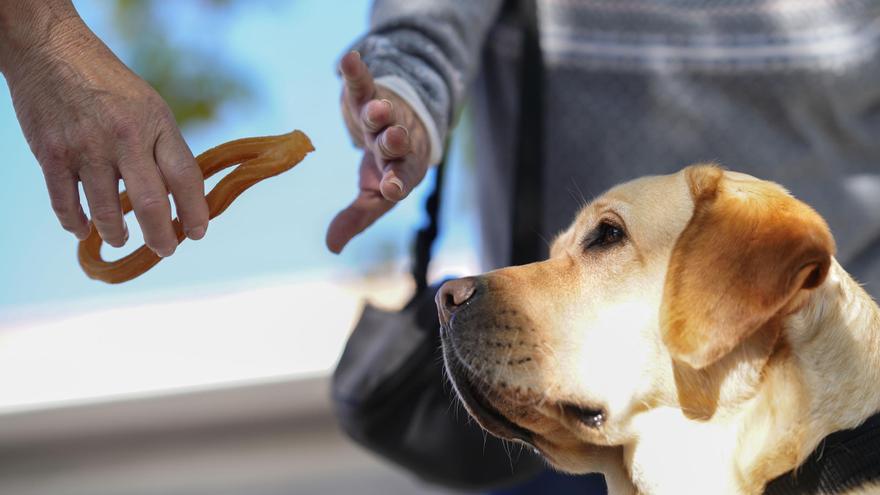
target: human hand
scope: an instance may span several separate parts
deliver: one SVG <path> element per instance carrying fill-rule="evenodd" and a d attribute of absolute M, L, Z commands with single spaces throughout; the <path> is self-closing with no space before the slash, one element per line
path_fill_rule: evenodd
<path fill-rule="evenodd" d="M 171 256 L 178 244 L 172 224 L 168 191 L 172 194 L 185 234 L 193 240 L 205 236 L 209 218 L 202 175 L 166 103 L 148 84 L 133 73 L 75 15 L 56 26 L 48 38 L 9 59 L 4 70 L 16 112 L 25 136 L 43 171 L 53 209 L 63 228 L 82 240 L 89 234 L 88 221 L 81 207 L 77 182 L 82 181 L 92 221 L 103 239 L 117 248 L 126 243 L 128 232 L 119 203 L 118 180 L 123 180 L 146 243 L 159 256 Z"/>
<path fill-rule="evenodd" d="M 332 220 L 327 232 L 326 243 L 331 252 L 339 253 L 350 240 L 368 227 L 410 193 L 425 176 L 430 160 L 430 143 L 426 128 L 409 105 L 395 93 L 375 85 L 369 70 L 356 51 L 343 56 L 340 66 L 345 83 L 342 95 L 342 112 L 349 132 L 356 145 L 364 151 L 359 170 L 359 191 L 355 200 Z"/>

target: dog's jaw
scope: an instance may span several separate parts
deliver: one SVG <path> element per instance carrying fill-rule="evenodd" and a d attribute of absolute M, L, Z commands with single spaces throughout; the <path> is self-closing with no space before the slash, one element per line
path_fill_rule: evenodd
<path fill-rule="evenodd" d="M 533 447 L 533 434 L 528 430 L 516 424 L 506 417 L 491 404 L 491 400 L 482 396 L 485 392 L 476 381 L 484 380 L 480 377 L 475 377 L 462 360 L 449 336 L 448 323 L 442 326 L 441 331 L 442 350 L 446 373 L 458 397 L 471 416 L 476 419 L 480 426 L 494 435 L 507 440 L 519 441 Z"/>

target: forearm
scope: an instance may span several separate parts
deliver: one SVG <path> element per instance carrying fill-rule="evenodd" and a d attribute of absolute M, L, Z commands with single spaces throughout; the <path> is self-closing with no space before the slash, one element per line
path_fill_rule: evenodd
<path fill-rule="evenodd" d="M 5 74 L 22 63 L 28 57 L 38 56 L 54 45 L 76 43 L 77 37 L 76 32 L 84 25 L 70 0 L 0 0 L 0 71 Z"/>
<path fill-rule="evenodd" d="M 455 115 L 464 100 L 466 90 L 479 64 L 479 56 L 487 33 L 497 17 L 501 4 L 500 0 L 434 0 L 430 1 L 396 0 L 377 0 L 374 5 L 371 21 L 371 32 L 353 47 L 359 51 L 376 79 L 377 84 L 396 92 L 418 111 L 418 106 L 422 106 L 421 117 L 427 129 L 436 131 L 431 155 L 437 156 Z"/>

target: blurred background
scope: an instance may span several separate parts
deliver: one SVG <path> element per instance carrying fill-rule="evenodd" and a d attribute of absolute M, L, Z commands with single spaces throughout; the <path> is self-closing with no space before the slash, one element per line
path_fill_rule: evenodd
<path fill-rule="evenodd" d="M 338 110 L 337 59 L 366 28 L 369 0 L 82 0 L 74 2 L 87 23 L 131 69 L 151 83 L 170 104 L 194 154 L 231 139 L 304 130 L 318 149 L 290 172 L 254 186 L 212 224 L 204 241 L 183 243 L 174 255 L 138 279 L 116 287 L 87 279 L 76 264 L 76 240 L 60 228 L 51 210 L 41 172 L 22 135 L 4 83 L 0 105 L 0 141 L 5 163 L 0 169 L 0 439 L 0 494 L 148 494 L 439 493 L 355 447 L 335 428 L 328 397 L 328 378 L 365 300 L 387 307 L 399 306 L 413 290 L 408 274 L 411 237 L 424 220 L 421 207 L 432 182 L 431 175 L 411 196 L 337 257 L 324 248 L 324 233 L 332 217 L 354 197 L 360 153 L 351 146 Z M 470 143 L 460 137 L 453 144 L 433 278 L 476 273 L 475 247 L 479 241 L 473 213 Z M 125 249 L 104 248 L 105 258 L 116 259 L 143 243 L 131 217 L 132 237 Z"/>

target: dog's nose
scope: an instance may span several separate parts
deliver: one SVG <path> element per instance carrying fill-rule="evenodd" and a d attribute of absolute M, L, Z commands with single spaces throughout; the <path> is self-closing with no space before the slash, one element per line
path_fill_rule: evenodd
<path fill-rule="evenodd" d="M 458 279 L 449 281 L 443 284 L 438 291 L 435 300 L 440 316 L 441 322 L 447 322 L 451 315 L 460 307 L 468 301 L 473 298 L 477 291 L 477 285 L 476 278 L 472 277 Z"/>

